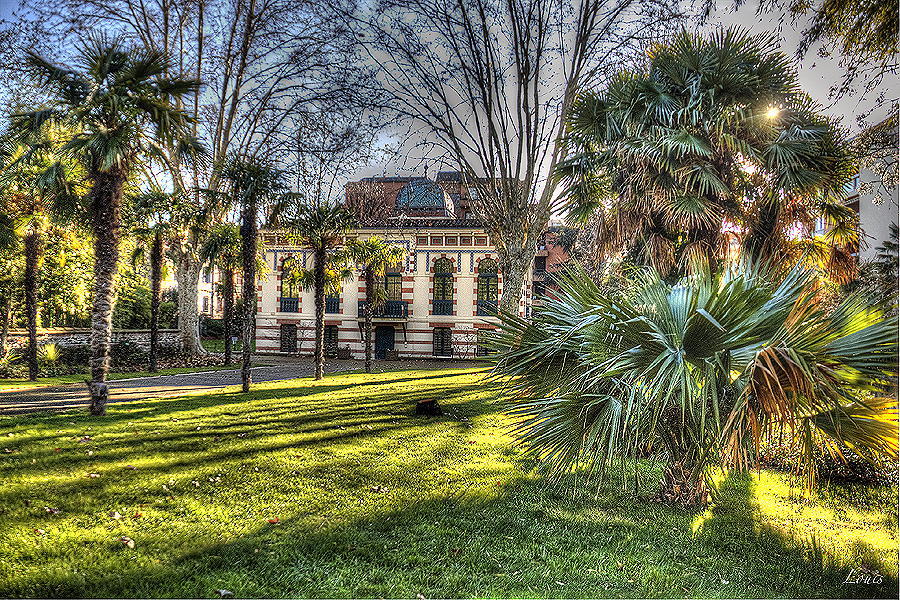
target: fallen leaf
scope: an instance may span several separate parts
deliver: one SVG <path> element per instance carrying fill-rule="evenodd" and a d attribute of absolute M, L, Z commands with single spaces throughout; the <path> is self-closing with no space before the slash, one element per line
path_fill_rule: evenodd
<path fill-rule="evenodd" d="M 133 465 L 126 465 L 126 467 L 124 468 L 131 470 L 136 470 L 136 467 Z"/>
<path fill-rule="evenodd" d="M 143 516 L 141 512 L 135 512 L 132 516 L 132 518 L 137 519 L 141 518 Z"/>
<path fill-rule="evenodd" d="M 58 514 L 62 511 L 59 509 L 54 507 L 50 507 L 46 506 L 44 507 L 46 511 L 47 512 L 52 515 Z"/>
<path fill-rule="evenodd" d="M 60 452 L 61 450 L 62 449 L 58 447 L 53 450 L 56 452 Z"/>
<path fill-rule="evenodd" d="M 232 597 L 234 594 L 230 590 L 224 589 L 217 589 L 215 592 L 219 594 L 220 598 Z"/>
<path fill-rule="evenodd" d="M 37 528 L 33 530 L 37 535 L 42 536 L 46 535 L 46 534 L 45 530 L 38 528 Z"/>
<path fill-rule="evenodd" d="M 134 540 L 129 537 L 125 536 L 120 537 L 120 542 L 124 545 L 130 549 L 134 549 L 135 548 L 135 544 Z"/>
<path fill-rule="evenodd" d="M 113 511 L 109 513 L 110 517 L 116 520 L 122 519 L 122 515 L 117 511 Z"/>
<path fill-rule="evenodd" d="M 6 453 L 8 454 L 13 452 L 14 451 L 8 448 L 4 448 L 4 453 Z"/>
<path fill-rule="evenodd" d="M 92 478 L 98 478 L 100 477 L 100 473 L 89 473 L 88 472 L 87 477 Z"/>
<path fill-rule="evenodd" d="M 268 523 L 271 524 L 276 524 L 280 522 L 280 519 L 277 517 L 273 518 L 268 519 Z"/>
<path fill-rule="evenodd" d="M 90 436 L 85 436 L 79 440 L 79 443 L 86 443 L 92 441 L 92 437 Z"/>

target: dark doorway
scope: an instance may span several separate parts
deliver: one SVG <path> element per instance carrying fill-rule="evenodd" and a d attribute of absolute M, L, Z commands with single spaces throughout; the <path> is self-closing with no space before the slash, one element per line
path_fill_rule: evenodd
<path fill-rule="evenodd" d="M 297 324 L 283 324 L 280 328 L 280 351 L 287 353 L 297 353 Z"/>
<path fill-rule="evenodd" d="M 331 358 L 337 357 L 338 351 L 338 335 L 339 333 L 338 326 L 334 325 L 326 325 L 324 329 L 324 348 L 326 357 Z"/>
<path fill-rule="evenodd" d="M 385 359 L 387 350 L 393 350 L 395 345 L 395 330 L 393 326 L 377 326 L 375 329 L 375 345 L 374 343 L 375 358 L 380 359 Z"/>

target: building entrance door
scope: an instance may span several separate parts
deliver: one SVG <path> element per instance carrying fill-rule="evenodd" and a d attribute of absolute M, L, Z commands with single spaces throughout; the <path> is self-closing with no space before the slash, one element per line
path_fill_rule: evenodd
<path fill-rule="evenodd" d="M 282 324 L 280 328 L 280 351 L 286 353 L 297 353 L 297 324 Z"/>
<path fill-rule="evenodd" d="M 395 346 L 395 330 L 393 326 L 377 326 L 375 329 L 375 337 L 374 348 L 375 358 L 380 359 L 385 359 L 387 350 L 393 350 Z"/>

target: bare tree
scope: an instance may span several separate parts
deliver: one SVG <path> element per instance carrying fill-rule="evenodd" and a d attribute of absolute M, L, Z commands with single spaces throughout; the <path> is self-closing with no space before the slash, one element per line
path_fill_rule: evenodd
<path fill-rule="evenodd" d="M 457 164 L 474 192 L 474 209 L 496 246 L 504 279 L 500 307 L 514 312 L 522 295 L 526 271 L 533 258 L 536 244 L 555 205 L 556 185 L 550 175 L 562 156 L 563 118 L 582 87 L 596 84 L 618 62 L 655 37 L 663 27 L 672 28 L 683 16 L 675 0 L 382 0 L 364 4 L 355 12 L 342 15 L 355 34 L 361 54 L 380 67 L 377 83 L 388 95 L 391 109 L 421 134 L 430 138 L 438 151 Z"/>
<path fill-rule="evenodd" d="M 212 223 L 227 216 L 225 206 L 215 204 L 216 195 L 200 194 L 201 189 L 217 190 L 221 184 L 213 166 L 232 154 L 252 158 L 260 156 L 288 165 L 297 147 L 296 140 L 304 137 L 300 128 L 312 122 L 321 128 L 327 121 L 312 119 L 307 115 L 351 110 L 356 97 L 356 67 L 348 61 L 343 26 L 328 19 L 317 0 L 25 0 L 32 10 L 24 15 L 40 15 L 40 25 L 54 43 L 91 28 L 115 31 L 139 40 L 143 45 L 160 49 L 174 58 L 172 68 L 180 75 L 199 79 L 204 86 L 182 106 L 196 121 L 195 134 L 210 150 L 208 166 L 184 164 L 177 152 L 164 152 L 155 179 L 169 184 L 184 206 L 175 213 L 182 216 L 167 245 L 177 278 L 180 339 L 184 352 L 201 353 L 198 328 L 197 289 L 202 262 L 199 254 Z"/>

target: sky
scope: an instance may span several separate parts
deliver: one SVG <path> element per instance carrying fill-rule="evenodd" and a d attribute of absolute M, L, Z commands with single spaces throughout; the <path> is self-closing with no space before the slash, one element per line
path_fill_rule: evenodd
<path fill-rule="evenodd" d="M 855 116 L 868 112 L 873 103 L 871 98 L 846 97 L 836 102 L 829 98 L 829 89 L 841 76 L 842 70 L 835 59 L 823 58 L 813 48 L 797 64 L 798 75 L 801 86 L 824 108 L 824 112 L 839 119 L 844 126 L 855 132 L 860 129 Z M 805 23 L 794 23 L 781 13 L 757 14 L 758 0 L 747 0 L 746 4 L 737 11 L 731 10 L 732 0 L 719 0 L 708 27 L 738 25 L 750 29 L 753 33 L 771 32 L 779 37 L 783 51 L 792 57 L 795 53 Z M 426 163 L 419 159 L 415 159 L 400 165 L 393 161 L 368 165 L 353 175 L 358 177 L 377 174 L 403 175 L 422 174 Z M 0 0 L 0 19 L 8 18 L 19 0 Z M 895 76 L 883 84 L 889 87 L 888 97 L 897 98 L 900 94 L 900 81 Z M 887 116 L 887 106 L 871 115 L 868 124 L 877 122 Z M 427 174 L 433 176 L 434 167 Z"/>

